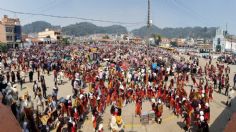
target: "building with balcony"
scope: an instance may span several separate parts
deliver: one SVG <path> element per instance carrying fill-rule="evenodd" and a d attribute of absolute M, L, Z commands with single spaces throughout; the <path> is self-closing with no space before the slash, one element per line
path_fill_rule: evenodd
<path fill-rule="evenodd" d="M 41 32 L 38 33 L 38 39 L 44 42 L 45 41 L 47 43 L 56 43 L 62 39 L 61 33 L 62 32 L 53 30 L 45 29 L 45 31 Z"/>
<path fill-rule="evenodd" d="M 21 43 L 22 35 L 21 27 L 20 22 L 20 20 L 18 18 L 14 19 L 15 18 L 10 18 L 6 15 L 4 15 L 4 16 L 0 22 L 0 43 L 4 43 L 9 45 L 11 47 L 18 47 L 18 44 Z"/>

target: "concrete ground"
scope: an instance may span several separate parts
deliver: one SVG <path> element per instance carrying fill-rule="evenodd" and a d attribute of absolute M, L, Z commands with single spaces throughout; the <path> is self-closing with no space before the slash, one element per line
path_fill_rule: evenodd
<path fill-rule="evenodd" d="M 136 132 L 151 132 L 155 131 L 166 132 L 178 132 L 185 131 L 180 127 L 181 125 L 183 120 L 181 117 L 177 118 L 168 108 L 164 107 L 163 117 L 163 121 L 161 125 L 156 123 L 151 123 L 146 125 L 142 125 L 140 122 L 140 118 L 134 116 L 135 111 L 135 104 L 129 104 L 123 108 L 122 113 L 122 117 L 125 123 L 125 131 Z M 210 114 L 211 119 L 209 124 L 211 132 L 222 132 L 228 120 L 231 116 L 231 112 L 236 112 L 236 103 L 235 98 L 232 104 L 231 108 L 226 107 L 225 103 L 227 99 L 227 97 L 222 94 L 220 94 L 216 92 L 214 92 L 213 97 L 214 100 L 210 103 L 211 115 Z M 71 83 L 69 80 L 65 80 L 65 82 L 63 85 L 59 85 L 59 91 L 58 96 L 61 97 L 66 97 L 66 95 L 70 95 L 72 94 Z M 81 131 L 90 132 L 94 131 L 93 130 L 91 118 L 91 114 L 89 114 L 87 119 L 84 123 L 81 129 Z M 108 126 L 108 125 L 110 118 L 110 111 L 109 113 L 110 108 L 108 107 L 105 112 L 103 116 L 103 123 L 105 131 L 105 132 L 109 131 Z M 50 75 L 51 76 L 45 75 L 46 84 L 48 88 L 47 93 L 50 94 L 52 93 L 52 89 L 54 85 L 53 81 L 53 77 L 54 76 Z M 29 94 L 33 96 L 33 92 L 32 90 L 33 84 L 31 83 L 27 83 L 23 85 L 25 86 L 23 87 L 27 87 L 21 91 L 19 88 L 19 92 L 21 96 L 22 95 L 28 90 Z M 234 75 L 236 72 L 236 65 L 230 65 L 231 71 L 230 76 L 229 74 L 230 80 L 230 84 L 233 85 L 233 79 Z M 142 112 L 147 112 L 151 110 L 151 106 L 150 102 L 147 101 L 143 103 L 143 108 Z M 200 61 L 200 65 L 203 66 L 205 65 L 207 61 L 206 60 L 201 58 Z M 186 88 L 186 89 L 189 93 L 190 89 L 191 88 L 187 87 Z M 36 80 L 37 73 L 36 75 L 36 72 L 34 76 Z M 214 65 L 216 61 L 217 60 L 213 60 Z M 187 56 L 183 55 L 183 56 L 187 58 Z M 25 79 L 28 81 L 28 78 Z M 17 87 L 20 88 L 20 86 Z"/>

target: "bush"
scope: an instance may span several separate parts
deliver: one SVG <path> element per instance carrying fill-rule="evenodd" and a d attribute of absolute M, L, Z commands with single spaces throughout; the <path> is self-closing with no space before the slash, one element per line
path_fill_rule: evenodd
<path fill-rule="evenodd" d="M 8 49 L 7 44 L 1 43 L 0 44 L 0 51 L 6 53 Z"/>

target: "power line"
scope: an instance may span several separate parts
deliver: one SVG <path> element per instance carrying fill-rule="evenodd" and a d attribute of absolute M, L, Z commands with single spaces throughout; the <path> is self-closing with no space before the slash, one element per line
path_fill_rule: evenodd
<path fill-rule="evenodd" d="M 196 16 L 194 17 L 196 18 L 200 21 L 201 21 L 202 24 L 207 25 L 208 23 L 209 22 L 205 20 L 210 20 L 206 18 L 198 13 L 194 10 L 185 5 L 184 3 L 179 0 L 177 1 L 178 0 L 173 0 L 174 3 L 180 7 L 184 8 L 187 12 L 188 13 L 192 14 L 190 15 L 195 15 L 193 16 L 192 17 Z"/>
<path fill-rule="evenodd" d="M 102 20 L 96 19 L 84 18 L 80 17 L 68 16 L 64 16 L 54 15 L 39 13 L 33 13 L 25 12 L 15 11 L 7 9 L 1 8 L 0 6 L 0 10 L 13 13 L 16 14 L 28 15 L 39 16 L 50 17 L 64 19 L 74 19 L 88 21 L 92 21 L 99 22 L 108 23 L 119 24 L 130 25 L 141 24 L 141 22 L 137 23 L 129 23 L 117 21 Z"/>
<path fill-rule="evenodd" d="M 54 9 L 56 8 L 52 8 L 51 5 L 55 5 L 55 1 L 56 2 L 59 2 L 57 0 L 53 0 L 48 3 L 43 5 L 42 5 L 39 7 L 33 10 L 29 11 L 30 12 L 34 12 L 35 11 L 39 12 L 44 13 L 47 11 L 52 10 L 50 9 Z M 30 15 L 31 16 L 28 16 L 24 19 L 25 21 L 29 19 L 32 19 L 34 17 Z M 44 8 L 43 10 L 41 9 Z M 57 4 L 59 3 L 56 3 Z"/>

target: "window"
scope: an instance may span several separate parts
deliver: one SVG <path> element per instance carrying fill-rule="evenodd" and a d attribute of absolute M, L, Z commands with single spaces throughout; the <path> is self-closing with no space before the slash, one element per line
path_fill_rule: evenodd
<path fill-rule="evenodd" d="M 13 32 L 13 28 L 9 27 L 6 27 L 6 32 Z"/>
<path fill-rule="evenodd" d="M 60 32 L 54 32 L 54 35 L 60 35 Z"/>
<path fill-rule="evenodd" d="M 7 41 L 13 41 L 13 36 L 8 36 L 6 37 Z"/>

